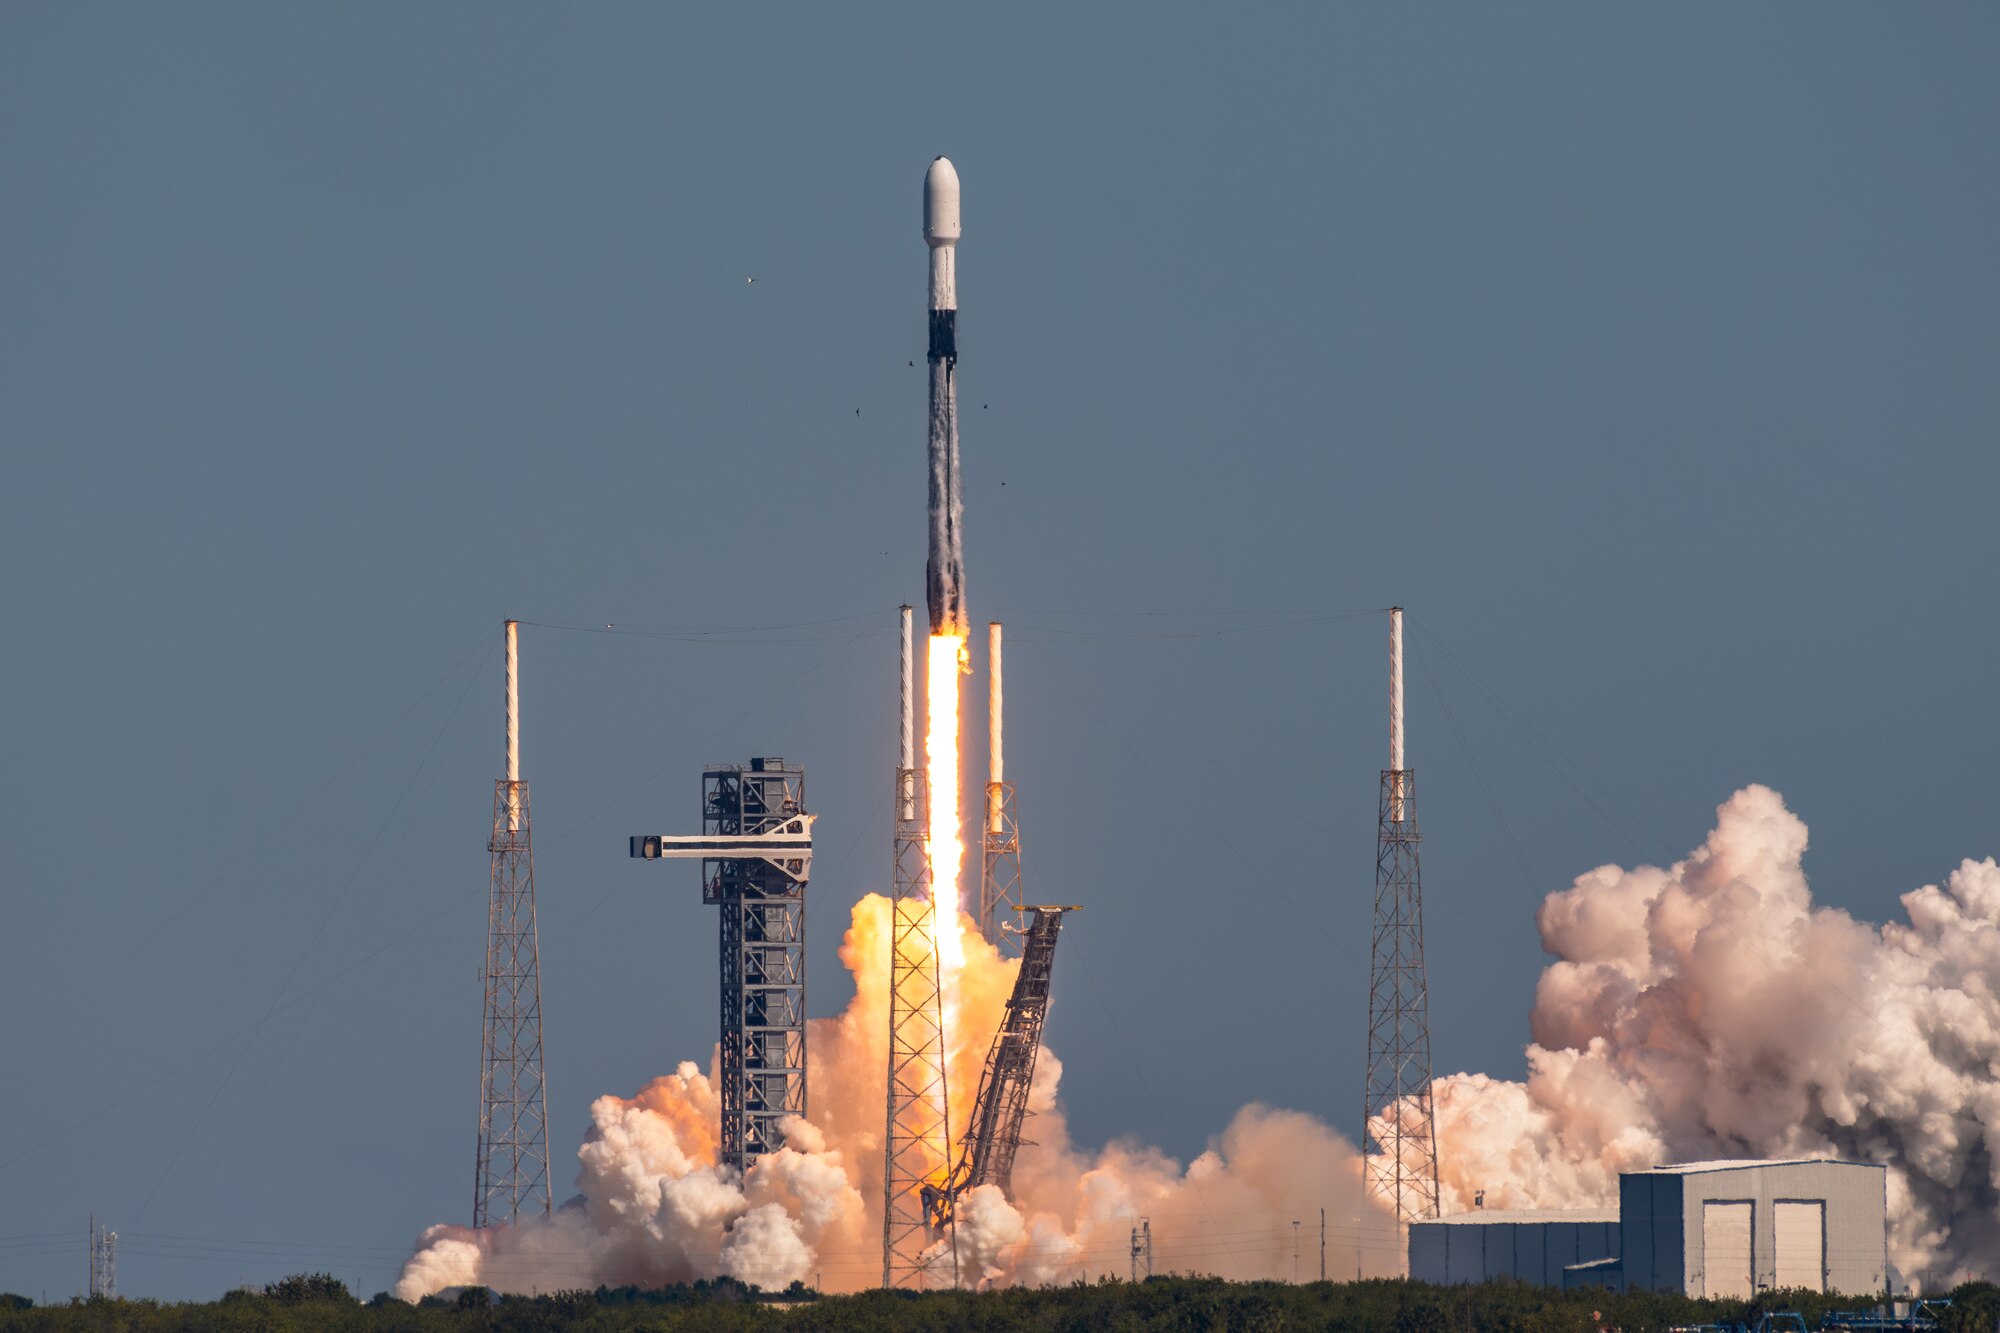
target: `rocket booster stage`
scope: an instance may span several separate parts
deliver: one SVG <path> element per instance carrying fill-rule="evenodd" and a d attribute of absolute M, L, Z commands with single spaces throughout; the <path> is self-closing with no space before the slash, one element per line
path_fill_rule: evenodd
<path fill-rule="evenodd" d="M 959 178 L 951 162 L 941 155 L 932 162 L 926 174 L 924 193 L 924 234 L 930 253 L 928 362 L 930 377 L 929 452 L 929 540 L 927 570 L 927 598 L 931 635 L 967 636 L 969 629 L 963 589 L 962 515 L 955 379 L 956 333 L 955 246 L 961 234 Z"/>

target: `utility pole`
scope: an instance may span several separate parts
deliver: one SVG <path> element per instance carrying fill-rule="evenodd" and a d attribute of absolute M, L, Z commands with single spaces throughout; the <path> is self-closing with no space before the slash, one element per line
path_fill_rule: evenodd
<path fill-rule="evenodd" d="M 1300 1220 L 1294 1219 L 1291 1223 L 1294 1235 L 1294 1252 L 1293 1257 L 1294 1261 L 1293 1284 L 1297 1285 L 1299 1281 L 1300 1251 Z"/>
<path fill-rule="evenodd" d="M 1323 1206 L 1320 1210 L 1319 1264 L 1319 1281 L 1324 1283 L 1326 1279 L 1326 1214 Z"/>

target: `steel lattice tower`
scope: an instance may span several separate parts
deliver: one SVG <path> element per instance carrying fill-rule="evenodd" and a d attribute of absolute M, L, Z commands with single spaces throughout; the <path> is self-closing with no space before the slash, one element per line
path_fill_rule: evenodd
<path fill-rule="evenodd" d="M 528 785 L 520 777 L 518 717 L 518 622 L 506 621 L 506 776 L 496 782 L 492 828 L 488 944 L 485 968 L 480 1114 L 473 1227 L 513 1223 L 524 1214 L 551 1212 L 538 947 Z"/>
<path fill-rule="evenodd" d="M 118 1234 L 100 1226 L 92 1213 L 89 1223 L 88 1258 L 88 1294 L 91 1299 L 117 1300 L 116 1260 Z"/>
<path fill-rule="evenodd" d="M 1414 770 L 1405 766 L 1403 720 L 1402 609 L 1390 609 L 1391 711 L 1391 767 L 1381 773 L 1371 959 L 1364 1145 L 1367 1191 L 1391 1204 L 1400 1222 L 1435 1218 L 1440 1210 L 1421 898 L 1420 837 L 1416 815 Z"/>
<path fill-rule="evenodd" d="M 804 770 L 775 757 L 760 757 L 743 766 L 710 766 L 702 774 L 702 832 L 695 835 L 642 835 L 629 838 L 630 856 L 643 859 L 700 859 L 704 903 L 720 906 L 719 1160 L 740 1172 L 783 1145 L 782 1118 L 807 1115 L 805 1000 L 805 892 L 812 860 L 812 815 L 805 810 Z"/>
<path fill-rule="evenodd" d="M 985 938 L 1006 951 L 1019 952 L 1023 909 L 1020 845 L 1014 784 L 1005 780 L 1002 669 L 1002 624 L 989 622 L 989 780 L 986 786 L 986 817 L 983 827 L 979 922 Z M 1012 948 L 1008 949 L 1011 926 Z"/>
<path fill-rule="evenodd" d="M 742 1169 L 784 1145 L 779 1123 L 787 1115 L 807 1115 L 805 952 L 806 879 L 767 859 L 704 859 L 703 901 L 719 906 L 721 1163 Z M 805 814 L 804 769 L 769 756 L 750 760 L 748 767 L 716 766 L 703 771 L 703 837 L 754 837 L 772 832 Z"/>
<path fill-rule="evenodd" d="M 901 746 L 896 774 L 886 1123 L 883 1286 L 920 1288 L 929 1285 L 925 1254 L 941 1237 L 930 1226 L 923 1195 L 924 1187 L 944 1185 L 951 1168 L 946 1053 L 937 936 L 940 924 L 931 895 L 926 774 L 915 763 L 914 654 L 911 608 L 904 606 L 901 615 L 902 707 Z M 956 1246 L 952 1251 L 955 1285 Z"/>

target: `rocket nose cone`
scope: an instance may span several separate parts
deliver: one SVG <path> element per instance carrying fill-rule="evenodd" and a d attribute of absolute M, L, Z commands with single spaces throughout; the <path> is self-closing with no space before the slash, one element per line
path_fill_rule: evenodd
<path fill-rule="evenodd" d="M 940 156 L 933 160 L 926 174 L 924 190 L 924 232 L 926 241 L 933 246 L 954 244 L 961 236 L 960 215 L 960 187 L 957 172 L 948 157 Z"/>

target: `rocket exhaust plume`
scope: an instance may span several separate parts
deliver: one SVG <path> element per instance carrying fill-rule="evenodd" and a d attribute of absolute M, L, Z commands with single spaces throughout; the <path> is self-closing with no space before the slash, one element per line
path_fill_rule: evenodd
<path fill-rule="evenodd" d="M 929 641 L 927 692 L 928 727 L 926 749 L 929 800 L 929 848 L 932 895 L 940 947 L 940 982 L 945 1000 L 948 1036 L 952 1014 L 952 978 L 964 962 L 963 946 L 956 925 L 961 908 L 960 885 L 963 857 L 959 760 L 959 681 L 966 641 L 961 637 L 933 636 Z"/>
<path fill-rule="evenodd" d="M 1537 988 L 1524 1083 L 1458 1073 L 1435 1083 L 1443 1212 L 1464 1212 L 1483 1189 L 1488 1209 L 1615 1204 L 1618 1171 L 1713 1157 L 1833 1156 L 1888 1166 L 1891 1262 L 1908 1278 L 1928 1270 L 1935 1289 L 2000 1268 L 2000 864 L 1967 859 L 1942 882 L 1903 895 L 1905 919 L 1875 926 L 1813 902 L 1802 868 L 1807 830 L 1773 791 L 1749 786 L 1720 807 L 1713 833 L 1671 867 L 1599 867 L 1545 900 L 1537 918 L 1551 962 Z M 577 1158 L 576 1195 L 550 1218 L 479 1231 L 446 1225 L 426 1230 L 395 1291 L 404 1300 L 477 1282 L 515 1293 L 729 1275 L 776 1290 L 797 1279 L 851 1291 L 880 1281 L 882 1082 L 888 1043 L 891 901 L 870 893 L 855 905 L 840 955 L 857 988 L 844 1014 L 811 1020 L 813 1120 L 789 1122 L 787 1145 L 743 1173 L 718 1165 L 718 1089 L 691 1061 L 628 1097 L 600 1096 Z M 1392 1213 L 1364 1197 L 1361 1158 L 1325 1123 L 1298 1112 L 1248 1105 L 1187 1164 L 1126 1139 L 1094 1152 L 1070 1143 L 1058 1094 L 1063 1065 L 1045 1040 L 1030 1096 L 1035 1142 L 1022 1144 L 1010 1196 L 984 1186 L 959 1200 L 957 1262 L 966 1286 L 1052 1283 L 1126 1272 L 1130 1227 L 1150 1216 L 1158 1265 L 1237 1279 L 1290 1276 L 1290 1219 L 1328 1208 L 1330 1255 L 1375 1277 L 1402 1273 L 1403 1253 Z M 957 995 L 965 1041 L 950 1052 L 953 1085 L 976 1087 L 988 1037 L 1000 1025 L 1016 968 L 962 915 L 937 927 L 962 936 Z"/>
<path fill-rule="evenodd" d="M 632 1284 L 648 1287 L 725 1275 L 775 1291 L 796 1280 L 837 1291 L 871 1288 L 881 1282 L 883 1071 L 888 1059 L 893 906 L 887 897 L 870 893 L 856 903 L 839 953 L 856 989 L 845 1013 L 808 1020 L 813 1086 L 811 1118 L 786 1120 L 784 1146 L 741 1171 L 719 1162 L 720 1090 L 713 1053 L 706 1071 L 690 1060 L 627 1096 L 601 1095 L 588 1107 L 588 1129 L 574 1159 L 574 1195 L 550 1217 L 479 1230 L 447 1225 L 426 1229 L 394 1290 L 405 1301 L 469 1284 L 522 1293 Z M 1151 1217 L 1158 1265 L 1240 1279 L 1288 1278 L 1293 1263 L 1289 1220 L 1327 1207 L 1332 1249 L 1345 1273 L 1358 1260 L 1371 1277 L 1400 1273 L 1403 1258 L 1392 1215 L 1363 1197 L 1360 1160 L 1348 1141 L 1305 1113 L 1252 1105 L 1238 1112 L 1191 1162 L 1124 1138 L 1098 1151 L 1071 1144 L 1059 1098 L 1062 1064 L 1045 1040 L 1028 1099 L 1035 1131 L 1016 1159 L 1011 1194 L 984 1185 L 958 1200 L 956 1266 L 967 1288 L 1064 1282 L 1126 1272 L 1129 1230 L 1138 1216 Z M 955 991 L 966 1034 L 949 1052 L 952 1086 L 976 1087 L 992 1035 L 1001 1025 L 1018 966 L 979 935 L 976 922 L 962 914 L 940 924 L 964 956 Z M 925 1256 L 931 1288 L 952 1286 L 952 1246 L 941 1243 Z M 969 1096 L 952 1110 L 954 1141 L 971 1113 Z"/>

